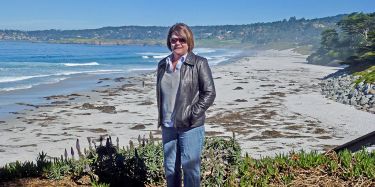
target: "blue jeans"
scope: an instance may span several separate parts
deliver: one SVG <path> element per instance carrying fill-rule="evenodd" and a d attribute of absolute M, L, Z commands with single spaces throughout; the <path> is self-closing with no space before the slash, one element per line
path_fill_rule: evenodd
<path fill-rule="evenodd" d="M 200 187 L 200 177 L 201 157 L 204 141 L 205 136 L 205 132 L 204 125 L 197 127 L 193 128 L 181 129 L 177 129 L 173 127 L 162 127 L 162 136 L 164 155 L 164 165 L 167 183 L 168 187 L 181 187 L 181 164 L 184 178 L 184 187 Z"/>

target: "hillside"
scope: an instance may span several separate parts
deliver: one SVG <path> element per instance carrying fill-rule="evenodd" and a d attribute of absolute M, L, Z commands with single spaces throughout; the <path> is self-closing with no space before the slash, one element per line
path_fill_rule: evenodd
<path fill-rule="evenodd" d="M 283 48 L 293 47 L 303 45 L 308 45 L 318 47 L 320 40 L 320 34 L 323 30 L 331 28 L 336 28 L 336 24 L 344 15 L 336 15 L 336 16 L 313 19 L 299 19 L 293 17 L 279 21 L 267 23 L 258 23 L 239 25 L 194 26 L 192 28 L 198 43 L 202 46 L 218 46 L 237 47 L 241 46 L 260 47 Z M 124 26 L 120 27 L 106 27 L 95 29 L 73 30 L 44 30 L 32 31 L 10 30 L 0 30 L 0 40 L 15 40 L 13 41 L 23 40 L 36 42 L 36 41 L 60 43 L 74 43 L 122 45 L 127 44 L 156 45 L 164 45 L 168 27 L 154 26 Z"/>

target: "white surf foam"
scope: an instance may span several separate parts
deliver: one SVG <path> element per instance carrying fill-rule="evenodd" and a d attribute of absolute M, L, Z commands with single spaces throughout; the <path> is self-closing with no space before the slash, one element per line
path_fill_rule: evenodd
<path fill-rule="evenodd" d="M 64 65 L 69 67 L 80 66 L 94 66 L 101 65 L 99 63 L 95 62 L 90 62 L 88 63 L 64 63 Z"/>
<path fill-rule="evenodd" d="M 145 52 L 143 53 L 136 53 L 143 56 L 141 57 L 144 58 L 149 58 L 151 57 L 155 59 L 159 59 L 167 57 L 170 53 L 163 53 L 149 52 Z"/>
<path fill-rule="evenodd" d="M 193 50 L 195 54 L 196 52 L 196 54 L 203 53 L 211 53 L 216 52 L 216 50 L 211 48 L 197 48 Z"/>
<path fill-rule="evenodd" d="M 35 78 L 46 77 L 51 75 L 35 75 L 33 76 L 22 76 L 14 77 L 16 76 L 5 77 L 1 77 L 0 79 L 0 83 L 10 82 L 14 82 L 24 80 Z"/>

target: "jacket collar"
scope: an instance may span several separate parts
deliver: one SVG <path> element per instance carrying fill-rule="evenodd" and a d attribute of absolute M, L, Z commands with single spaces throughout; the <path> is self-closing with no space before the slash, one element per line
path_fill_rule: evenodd
<path fill-rule="evenodd" d="M 195 54 L 193 52 L 189 52 L 186 58 L 185 63 L 186 63 L 190 65 L 195 65 L 196 60 L 195 59 Z"/>
<path fill-rule="evenodd" d="M 196 59 L 195 55 L 196 56 L 193 52 L 189 52 L 186 57 L 185 63 L 189 64 L 190 65 L 195 65 L 196 62 L 195 57 Z M 160 66 L 164 66 L 162 67 L 166 66 L 167 62 L 166 61 L 167 57 L 163 58 L 165 59 L 162 59 L 159 65 Z"/>

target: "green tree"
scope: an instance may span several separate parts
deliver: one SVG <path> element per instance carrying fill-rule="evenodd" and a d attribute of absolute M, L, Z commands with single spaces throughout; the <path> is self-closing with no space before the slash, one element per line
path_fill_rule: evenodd
<path fill-rule="evenodd" d="M 324 30 L 321 34 L 321 44 L 322 48 L 326 49 L 330 49 L 334 48 L 338 45 L 339 41 L 339 36 L 335 29 L 326 29 L 328 30 Z"/>
<path fill-rule="evenodd" d="M 375 24 L 375 13 L 368 14 L 360 13 L 352 13 L 338 22 L 338 26 L 345 32 L 349 35 L 354 37 L 355 36 L 360 36 L 365 42 L 368 38 L 368 33 L 372 30 L 374 30 Z"/>

